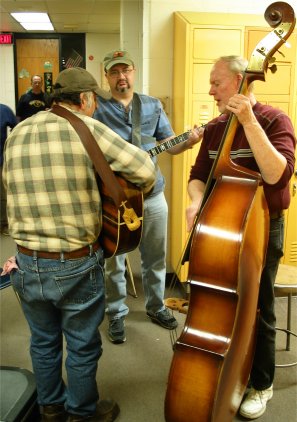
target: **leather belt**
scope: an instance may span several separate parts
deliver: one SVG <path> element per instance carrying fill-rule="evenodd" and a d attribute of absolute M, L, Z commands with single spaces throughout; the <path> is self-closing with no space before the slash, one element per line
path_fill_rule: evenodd
<path fill-rule="evenodd" d="M 81 258 L 88 255 L 92 255 L 92 253 L 97 251 L 100 247 L 99 241 L 95 243 L 73 251 L 67 252 L 55 252 L 39 251 L 35 251 L 19 245 L 17 245 L 17 248 L 20 253 L 30 256 L 33 256 L 37 258 L 52 259 L 76 259 Z"/>
<path fill-rule="evenodd" d="M 270 213 L 270 219 L 277 219 L 283 216 L 284 215 L 284 211 L 282 210 L 280 211 Z"/>

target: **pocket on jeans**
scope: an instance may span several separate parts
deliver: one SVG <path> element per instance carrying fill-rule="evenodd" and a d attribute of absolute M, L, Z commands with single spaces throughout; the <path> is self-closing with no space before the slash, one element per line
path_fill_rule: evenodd
<path fill-rule="evenodd" d="M 103 281 L 103 276 L 101 268 L 98 266 L 93 266 L 82 271 L 62 276 L 55 276 L 55 281 L 58 288 L 62 297 L 64 302 L 69 303 L 78 304 L 87 303 L 99 294 L 97 293 L 104 288 Z"/>
<path fill-rule="evenodd" d="M 10 280 L 12 285 L 14 289 L 20 297 L 23 297 L 25 293 L 24 284 L 24 272 L 20 270 L 13 270 L 10 274 Z"/>

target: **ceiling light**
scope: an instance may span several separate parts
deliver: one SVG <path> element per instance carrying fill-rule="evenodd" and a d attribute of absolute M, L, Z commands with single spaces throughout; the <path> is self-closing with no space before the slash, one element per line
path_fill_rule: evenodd
<path fill-rule="evenodd" d="M 29 12 L 31 13 L 11 13 L 11 16 L 15 19 L 22 25 L 24 29 L 29 30 L 54 30 L 54 28 L 47 14 L 45 13 L 33 13 Z"/>

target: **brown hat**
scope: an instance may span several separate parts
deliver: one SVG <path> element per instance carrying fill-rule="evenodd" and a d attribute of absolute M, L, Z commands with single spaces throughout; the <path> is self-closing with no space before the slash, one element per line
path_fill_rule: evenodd
<path fill-rule="evenodd" d="M 134 63 L 130 55 L 127 51 L 123 50 L 116 50 L 107 54 L 104 58 L 103 65 L 104 63 L 104 68 L 106 71 L 110 69 L 113 66 L 117 64 L 123 64 L 130 65 L 134 66 Z"/>
<path fill-rule="evenodd" d="M 60 72 L 53 87 L 53 94 L 72 93 L 78 93 L 90 91 L 94 92 L 98 95 L 106 99 L 110 99 L 112 94 L 100 88 L 97 83 L 93 76 L 86 70 L 82 68 L 76 67 L 71 67 L 73 68 L 68 68 Z"/>

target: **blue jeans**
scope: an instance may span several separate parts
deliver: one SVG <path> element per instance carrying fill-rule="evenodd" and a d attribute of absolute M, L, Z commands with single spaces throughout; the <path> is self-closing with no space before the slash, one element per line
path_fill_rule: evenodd
<path fill-rule="evenodd" d="M 164 297 L 166 273 L 167 222 L 168 208 L 166 200 L 163 192 L 145 199 L 144 204 L 144 210 L 143 229 L 141 241 L 139 247 L 141 259 L 142 282 L 144 293 L 146 310 L 154 313 L 159 311 L 165 309 L 163 301 Z M 125 265 L 126 253 L 106 260 L 105 268 L 107 313 L 110 320 L 124 316 L 128 314 L 129 309 L 125 302 L 127 293 L 125 274 L 126 267 Z"/>
<path fill-rule="evenodd" d="M 255 354 L 251 374 L 251 382 L 253 387 L 257 390 L 263 390 L 269 388 L 273 383 L 275 368 L 275 325 L 276 321 L 275 310 L 274 284 L 280 260 L 283 255 L 284 231 L 284 217 L 276 219 L 270 220 L 270 225 L 269 238 L 265 265 L 261 277 L 258 303 L 258 307 L 260 311 L 258 326 L 256 346 Z"/>
<path fill-rule="evenodd" d="M 84 416 L 94 414 L 99 396 L 96 381 L 97 364 L 102 352 L 102 345 L 101 338 L 98 328 L 104 318 L 105 302 L 105 293 L 103 268 L 104 264 L 102 251 L 100 249 L 91 256 L 70 260 L 57 260 L 37 258 L 18 253 L 17 262 L 19 269 L 11 273 L 12 284 L 20 299 L 23 310 L 31 331 L 30 353 L 37 386 L 38 400 L 39 405 L 64 404 L 67 411 Z M 66 341 L 67 355 L 65 363 L 67 374 L 67 387 L 62 378 L 63 344 L 63 333 Z"/>

